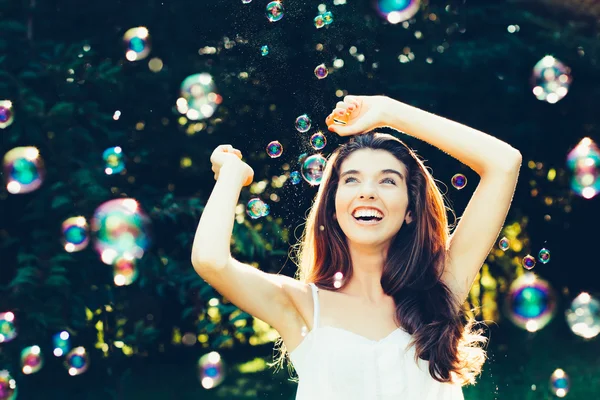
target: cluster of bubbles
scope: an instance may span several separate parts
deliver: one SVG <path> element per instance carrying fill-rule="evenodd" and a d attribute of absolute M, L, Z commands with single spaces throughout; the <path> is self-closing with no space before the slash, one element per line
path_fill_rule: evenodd
<path fill-rule="evenodd" d="M 188 119 L 193 120 L 200 120 L 210 118 L 215 112 L 219 104 L 222 104 L 222 98 L 218 93 L 212 76 L 208 73 L 201 73 L 191 75 L 184 79 L 180 88 L 180 97 L 176 104 L 178 112 L 185 114 Z"/>
<path fill-rule="evenodd" d="M 201 385 L 206 389 L 211 389 L 219 385 L 223 380 L 225 376 L 225 367 L 219 353 L 213 351 L 200 357 L 197 367 L 198 367 L 198 375 Z"/>
<path fill-rule="evenodd" d="M 559 368 L 554 371 L 550 378 L 550 389 L 554 395 L 561 398 L 566 396 L 568 394 L 570 386 L 570 381 L 568 376 L 565 371 Z"/>
<path fill-rule="evenodd" d="M 284 14 L 284 11 L 283 6 L 280 1 L 272 1 L 267 4 L 266 9 L 266 15 L 267 19 L 271 22 L 275 22 L 279 21 L 283 18 Z"/>
<path fill-rule="evenodd" d="M 586 199 L 590 199 L 597 195 L 600 191 L 600 150 L 594 141 L 586 137 L 580 141 L 576 147 L 567 155 L 567 165 L 572 173 L 571 182 L 571 189 L 578 195 Z"/>
<path fill-rule="evenodd" d="M 103 159 L 105 163 L 105 172 L 107 175 L 116 174 L 122 172 L 125 168 L 124 156 L 121 147 L 117 146 L 106 149 L 103 153 Z"/>
<path fill-rule="evenodd" d="M 327 142 L 326 138 L 324 134 L 320 132 L 316 132 L 318 133 L 313 134 L 310 139 L 311 146 L 316 150 L 321 150 L 325 147 Z"/>
<path fill-rule="evenodd" d="M 453 176 L 451 180 L 451 183 L 453 187 L 459 190 L 464 189 L 462 188 L 466 187 L 467 182 L 467 178 L 462 174 L 458 173 Z"/>
<path fill-rule="evenodd" d="M 597 336 L 600 332 L 600 301 L 589 294 L 590 293 L 583 292 L 576 297 L 571 303 L 570 307 L 566 312 L 566 320 L 572 332 L 577 335 L 586 339 L 591 339 Z"/>
<path fill-rule="evenodd" d="M 525 273 L 515 280 L 510 287 L 505 301 L 506 313 L 511 321 L 517 326 L 530 332 L 534 332 L 542 329 L 549 323 L 555 314 L 556 306 L 556 300 L 555 293 L 548 282 L 531 273 Z"/>
<path fill-rule="evenodd" d="M 315 154 L 307 157 L 303 161 L 301 167 L 301 174 L 304 180 L 312 186 L 320 185 L 326 165 L 326 160 L 323 156 L 319 154 Z"/>
<path fill-rule="evenodd" d="M 71 348 L 70 341 L 70 334 L 66 331 L 62 331 L 57 333 L 52 336 L 53 353 L 55 357 L 60 357 L 69 352 Z"/>
<path fill-rule="evenodd" d="M 303 114 L 296 118 L 295 123 L 295 127 L 299 133 L 305 133 L 310 130 L 312 121 L 311 120 L 307 114 Z"/>
<path fill-rule="evenodd" d="M 269 215 L 270 209 L 269 205 L 264 202 L 259 198 L 253 198 L 248 201 L 247 205 L 246 210 L 248 216 L 253 219 L 257 219 Z"/>
<path fill-rule="evenodd" d="M 0 400 L 16 400 L 18 392 L 17 387 L 16 381 L 14 379 L 7 370 L 0 370 Z"/>
<path fill-rule="evenodd" d="M 0 343 L 9 342 L 14 339 L 17 335 L 17 331 L 15 325 L 15 315 L 11 312 L 0 313 Z"/>
<path fill-rule="evenodd" d="M 12 102 L 8 100 L 0 100 L 0 129 L 4 129 L 12 124 L 14 120 L 14 116 Z"/>
<path fill-rule="evenodd" d="M 69 375 L 74 376 L 79 375 L 87 371 L 89 367 L 89 358 L 86 349 L 80 346 L 71 350 L 65 357 L 64 364 L 68 371 Z"/>
<path fill-rule="evenodd" d="M 43 181 L 45 174 L 44 164 L 39 151 L 36 147 L 28 146 L 24 147 L 17 147 L 10 150 L 5 154 L 3 161 L 3 166 L 6 183 L 6 187 L 9 193 L 16 194 L 20 194 L 32 192 L 40 187 Z"/>
<path fill-rule="evenodd" d="M 281 143 L 280 142 L 275 140 L 276 141 L 272 141 L 267 145 L 266 150 L 267 154 L 272 158 L 277 158 L 281 156 L 283 152 L 283 147 Z"/>
<path fill-rule="evenodd" d="M 150 37 L 148 29 L 142 26 L 133 28 L 126 31 L 123 37 L 123 42 L 125 49 L 125 56 L 128 61 L 136 61 L 144 59 L 148 56 L 151 50 Z"/>
<path fill-rule="evenodd" d="M 315 17 L 314 22 L 315 28 L 319 29 L 327 25 L 330 25 L 333 21 L 333 14 L 329 11 L 327 11 Z"/>
<path fill-rule="evenodd" d="M 42 368 L 44 361 L 41 351 L 40 347 L 36 345 L 24 348 L 21 353 L 20 358 L 21 369 L 23 373 L 27 375 L 32 374 L 38 372 Z"/>
<path fill-rule="evenodd" d="M 319 79 L 323 79 L 327 77 L 328 75 L 328 70 L 325 64 L 321 64 L 317 66 L 314 71 L 315 76 Z"/>
<path fill-rule="evenodd" d="M 260 50 L 261 50 L 261 55 L 263 56 L 267 56 L 269 53 L 269 47 L 267 45 L 263 45 Z"/>
<path fill-rule="evenodd" d="M 548 55 L 537 62 L 533 69 L 532 78 L 533 93 L 538 100 L 545 101 L 552 104 L 557 102 L 567 95 L 570 84 L 572 81 L 570 69 L 561 62 L 553 57 Z"/>
<path fill-rule="evenodd" d="M 89 242 L 89 230 L 87 221 L 84 216 L 68 217 L 62 224 L 62 240 L 65 250 L 70 253 L 79 251 L 85 249 Z"/>
<path fill-rule="evenodd" d="M 421 1 L 419 0 L 373 0 L 374 6 L 377 13 L 391 24 L 396 24 L 410 19 L 420 10 Z"/>

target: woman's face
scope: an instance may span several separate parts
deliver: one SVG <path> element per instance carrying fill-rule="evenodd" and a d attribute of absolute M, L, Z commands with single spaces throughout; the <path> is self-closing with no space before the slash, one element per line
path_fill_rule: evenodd
<path fill-rule="evenodd" d="M 384 150 L 361 149 L 354 152 L 342 162 L 339 172 L 340 177 L 335 199 L 336 218 L 349 243 L 360 245 L 387 246 L 398 232 L 405 221 L 411 222 L 410 211 L 407 215 L 408 195 L 406 179 L 407 173 L 406 166 L 389 152 Z"/>

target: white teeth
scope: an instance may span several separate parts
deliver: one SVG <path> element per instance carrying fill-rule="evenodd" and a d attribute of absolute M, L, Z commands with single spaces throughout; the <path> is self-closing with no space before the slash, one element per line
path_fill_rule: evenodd
<path fill-rule="evenodd" d="M 358 209 L 352 214 L 355 218 L 362 217 L 372 217 L 383 218 L 383 214 L 382 214 L 376 210 L 372 209 Z"/>

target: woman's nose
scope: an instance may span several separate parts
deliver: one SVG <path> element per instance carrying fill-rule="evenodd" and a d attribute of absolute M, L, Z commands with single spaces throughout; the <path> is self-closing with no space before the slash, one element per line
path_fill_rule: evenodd
<path fill-rule="evenodd" d="M 363 185 L 360 190 L 359 195 L 360 199 L 369 198 L 374 199 L 375 197 L 375 191 L 372 185 Z"/>

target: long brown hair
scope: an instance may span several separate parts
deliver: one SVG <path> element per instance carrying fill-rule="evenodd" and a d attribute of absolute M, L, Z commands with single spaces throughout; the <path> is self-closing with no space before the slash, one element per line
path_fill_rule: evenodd
<path fill-rule="evenodd" d="M 400 140 L 391 135 L 379 133 L 368 133 L 352 137 L 350 141 L 336 149 L 329 158 L 313 205 L 307 218 L 305 228 L 297 255 L 298 277 L 303 282 L 313 282 L 318 286 L 331 291 L 340 290 L 344 286 L 334 286 L 334 274 L 341 271 L 346 282 L 352 277 L 353 269 L 345 236 L 339 225 L 333 218 L 341 164 L 351 153 L 362 149 L 387 150 L 407 167 L 408 208 L 414 220 L 409 224 L 404 224 L 394 238 L 388 252 L 381 277 L 381 285 L 385 293 L 394 299 L 396 306 L 396 322 L 412 336 L 411 345 L 415 345 L 415 362 L 418 358 L 429 361 L 429 374 L 438 381 L 464 384 L 474 384 L 485 360 L 485 351 L 479 346 L 486 341 L 480 330 L 474 331 L 475 320 L 467 320 L 465 310 L 441 279 L 446 262 L 449 239 L 449 226 L 444 199 L 432 176 L 418 156 Z M 281 355 L 277 364 L 282 365 L 286 354 L 285 346 L 280 342 Z"/>

